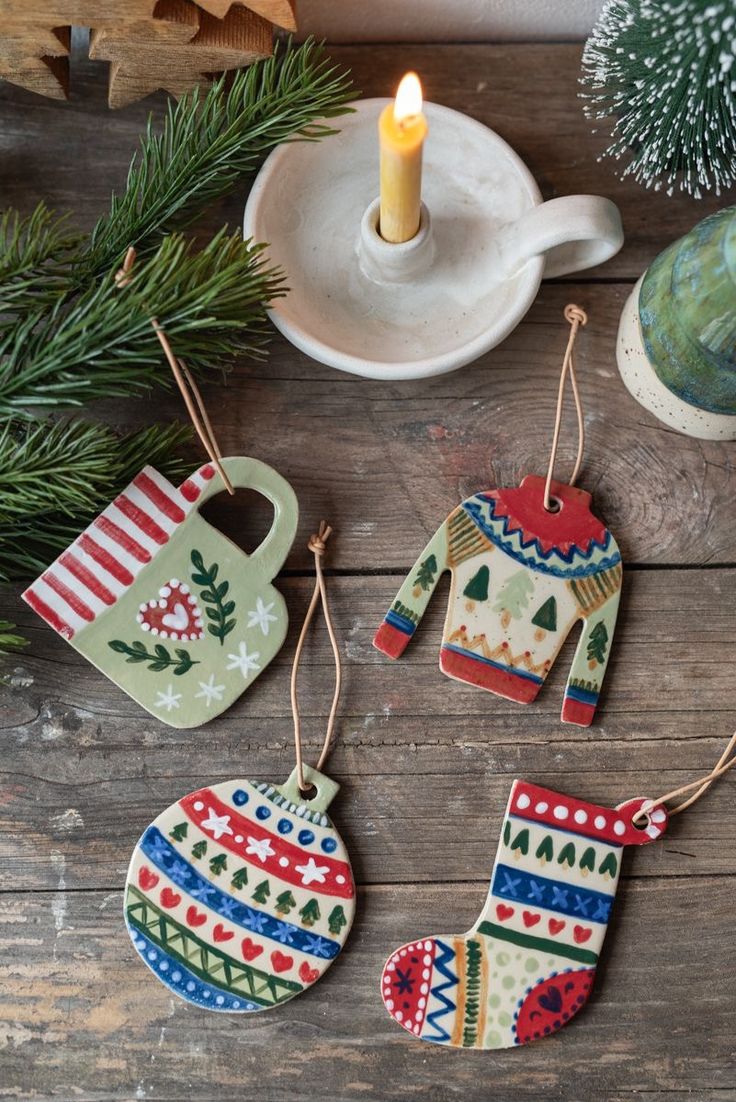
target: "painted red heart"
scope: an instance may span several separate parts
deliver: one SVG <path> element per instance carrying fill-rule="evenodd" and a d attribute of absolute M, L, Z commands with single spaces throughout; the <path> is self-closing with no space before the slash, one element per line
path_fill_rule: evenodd
<path fill-rule="evenodd" d="M 161 905 L 168 909 L 176 907 L 181 901 L 181 895 L 175 892 L 170 887 L 165 887 L 161 892 L 160 897 Z"/>
<path fill-rule="evenodd" d="M 585 928 L 577 924 L 574 928 L 573 933 L 574 939 L 576 943 L 581 944 L 587 942 L 591 936 L 592 932 L 592 928 Z"/>
<path fill-rule="evenodd" d="M 187 924 L 193 927 L 198 927 L 204 924 L 207 920 L 207 915 L 203 912 L 198 912 L 195 906 L 193 904 L 187 908 L 186 917 Z"/>
<path fill-rule="evenodd" d="M 140 605 L 136 619 L 142 630 L 148 632 L 152 635 L 173 640 L 195 641 L 203 637 L 203 623 L 201 611 L 194 596 L 189 592 L 189 588 L 174 578 L 158 590 L 158 596 Z"/>
<path fill-rule="evenodd" d="M 303 961 L 299 969 L 299 978 L 306 984 L 310 984 L 316 981 L 320 974 L 319 969 L 311 969 L 307 961 Z"/>
<path fill-rule="evenodd" d="M 271 962 L 274 969 L 278 974 L 291 968 L 293 964 L 293 958 L 284 954 L 278 950 L 271 953 Z"/>
<path fill-rule="evenodd" d="M 496 913 L 499 921 L 503 922 L 511 918 L 514 913 L 514 908 L 499 903 L 496 908 Z"/>
<path fill-rule="evenodd" d="M 145 891 L 154 888 L 159 882 L 159 876 L 154 873 L 147 866 L 143 866 L 139 869 L 138 876 L 138 881 L 139 887 Z"/>
<path fill-rule="evenodd" d="M 215 942 L 223 942 L 228 941 L 234 937 L 234 932 L 225 930 L 222 924 L 218 923 L 213 929 L 213 937 Z"/>
<path fill-rule="evenodd" d="M 553 935 L 557 934 L 565 927 L 566 923 L 565 921 L 552 918 L 548 920 L 548 924 L 549 932 Z"/>
<path fill-rule="evenodd" d="M 537 924 L 541 919 L 541 915 L 530 912 L 525 910 L 522 914 L 524 925 L 528 928 Z"/>
<path fill-rule="evenodd" d="M 263 951 L 263 946 L 255 944 L 250 937 L 244 937 L 241 942 L 241 951 L 243 956 L 246 961 L 251 961 L 260 955 Z"/>

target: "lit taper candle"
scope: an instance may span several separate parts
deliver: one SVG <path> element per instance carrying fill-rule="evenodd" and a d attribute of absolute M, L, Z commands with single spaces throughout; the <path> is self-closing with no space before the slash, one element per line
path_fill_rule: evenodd
<path fill-rule="evenodd" d="M 380 160 L 380 214 L 379 231 L 384 240 L 393 243 L 405 242 L 414 237 L 420 225 L 420 213 L 423 145 L 427 132 L 427 123 L 422 111 L 422 91 L 419 79 L 415 73 L 409 72 L 401 79 L 394 102 L 387 105 L 379 118 Z"/>

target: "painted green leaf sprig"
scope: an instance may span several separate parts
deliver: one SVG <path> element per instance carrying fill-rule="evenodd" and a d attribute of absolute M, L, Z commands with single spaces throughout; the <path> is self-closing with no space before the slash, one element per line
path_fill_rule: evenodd
<path fill-rule="evenodd" d="M 200 592 L 201 601 L 207 606 L 205 611 L 209 620 L 208 631 L 219 640 L 223 646 L 225 638 L 235 627 L 236 621 L 232 616 L 235 610 L 235 601 L 225 599 L 229 590 L 229 583 L 225 580 L 217 582 L 219 568 L 216 562 L 209 568 L 205 566 L 202 553 L 195 549 L 191 553 L 191 560 L 195 570 L 191 575 L 193 583 L 204 588 Z"/>
<path fill-rule="evenodd" d="M 148 669 L 153 672 L 161 672 L 172 667 L 173 674 L 179 676 L 188 672 L 198 661 L 191 658 L 189 652 L 182 648 L 176 648 L 173 656 L 163 644 L 156 644 L 152 652 L 148 651 L 144 643 L 138 640 L 128 644 L 121 640 L 111 640 L 108 644 L 113 651 L 126 655 L 126 661 L 130 663 L 149 662 Z"/>

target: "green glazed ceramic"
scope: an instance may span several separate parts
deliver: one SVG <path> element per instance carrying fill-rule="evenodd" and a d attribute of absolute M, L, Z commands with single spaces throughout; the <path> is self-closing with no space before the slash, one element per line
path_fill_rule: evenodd
<path fill-rule="evenodd" d="M 736 439 L 736 207 L 729 207 L 703 220 L 689 233 L 660 254 L 637 285 L 623 312 L 619 333 L 618 354 L 619 369 L 628 388 L 641 403 L 662 420 L 685 433 L 703 438 Z"/>
<path fill-rule="evenodd" d="M 146 467 L 67 550 L 22 594 L 27 603 L 70 643 L 148 711 L 177 729 L 196 727 L 224 711 L 247 689 L 280 649 L 289 624 L 284 599 L 271 583 L 292 546 L 298 519 L 298 505 L 292 488 L 276 471 L 256 459 L 237 457 L 221 461 L 234 487 L 255 489 L 275 507 L 272 527 L 261 544 L 250 556 L 200 516 L 198 506 L 225 488 L 214 467 L 206 463 L 177 489 L 151 467 Z"/>

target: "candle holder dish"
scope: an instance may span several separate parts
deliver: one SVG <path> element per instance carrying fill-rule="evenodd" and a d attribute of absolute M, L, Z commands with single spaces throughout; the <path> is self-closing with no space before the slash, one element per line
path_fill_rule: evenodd
<path fill-rule="evenodd" d="M 326 143 L 293 142 L 281 145 L 267 158 L 253 186 L 245 208 L 243 236 L 268 242 L 269 260 L 283 268 L 290 292 L 269 310 L 275 325 L 294 345 L 318 361 L 355 374 L 386 380 L 416 379 L 451 371 L 473 360 L 495 346 L 512 331 L 533 303 L 543 276 L 559 276 L 601 263 L 615 254 L 624 242 L 620 214 L 611 200 L 596 196 L 567 196 L 544 202 L 529 168 L 499 135 L 466 115 L 432 103 L 423 105 L 430 129 L 424 153 L 422 217 L 418 234 L 408 242 L 390 245 L 378 233 L 378 117 L 389 100 L 375 98 L 354 102 L 354 112 L 340 121 L 341 130 Z"/>

